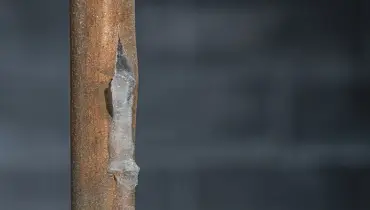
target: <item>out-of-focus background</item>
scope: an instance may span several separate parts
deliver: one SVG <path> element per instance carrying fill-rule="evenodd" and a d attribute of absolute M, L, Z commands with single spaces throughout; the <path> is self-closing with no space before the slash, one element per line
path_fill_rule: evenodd
<path fill-rule="evenodd" d="M 370 21 L 370 3 L 366 0 L 337 1 L 333 0 L 310 1 L 306 0 L 259 1 L 255 0 L 160 0 L 154 1 L 136 0 L 136 13 L 140 82 L 137 140 L 137 162 L 142 167 L 137 192 L 137 210 L 361 210 L 370 209 Z M 69 210 L 69 63 L 68 0 L 42 0 L 24 1 L 2 0 L 0 7 L 0 210 Z"/>

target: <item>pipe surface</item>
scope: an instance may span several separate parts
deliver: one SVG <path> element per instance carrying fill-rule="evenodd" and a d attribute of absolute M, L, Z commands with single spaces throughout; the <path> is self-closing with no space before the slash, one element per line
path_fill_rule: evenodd
<path fill-rule="evenodd" d="M 134 209 L 134 190 L 129 193 L 130 197 L 123 197 L 113 175 L 108 173 L 109 154 L 108 145 L 111 117 L 107 109 L 107 102 L 106 91 L 113 76 L 114 72 L 118 39 L 122 42 L 127 58 L 131 65 L 136 81 L 138 81 L 138 73 L 135 28 L 134 0 L 70 0 L 70 42 L 71 58 L 70 85 L 71 91 L 70 95 L 71 147 L 72 210 L 92 210 L 129 209 L 123 206 L 130 205 L 130 209 Z M 133 94 L 134 98 L 132 116 L 133 135 L 135 136 L 138 85 L 137 82 Z"/>

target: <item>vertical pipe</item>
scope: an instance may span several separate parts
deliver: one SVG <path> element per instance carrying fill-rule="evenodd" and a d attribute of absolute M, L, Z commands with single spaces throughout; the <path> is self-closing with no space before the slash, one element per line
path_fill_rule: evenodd
<path fill-rule="evenodd" d="M 134 73 L 134 77 L 138 82 L 138 74 L 136 48 L 134 5 L 134 0 L 70 0 L 70 17 L 71 83 L 71 102 L 71 134 L 72 206 L 72 210 L 96 210 L 126 209 L 122 204 L 134 206 L 134 191 L 128 192 L 130 197 L 123 197 L 113 175 L 108 173 L 108 164 L 109 158 L 108 143 L 111 119 L 107 109 L 107 101 L 105 93 L 114 73 L 117 45 L 119 39 L 121 40 L 125 53 Z M 133 115 L 132 125 L 135 135 L 137 96 L 137 83 L 134 90 Z"/>

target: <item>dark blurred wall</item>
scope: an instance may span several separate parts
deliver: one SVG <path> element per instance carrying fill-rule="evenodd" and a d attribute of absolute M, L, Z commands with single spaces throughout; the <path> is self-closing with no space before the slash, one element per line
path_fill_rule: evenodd
<path fill-rule="evenodd" d="M 370 209 L 370 88 L 370 21 L 369 14 L 370 4 L 367 0 L 337 1 L 332 0 L 312 1 L 305 0 L 263 1 L 241 0 L 219 1 L 201 0 L 136 1 L 136 17 L 140 80 L 137 140 L 137 162 L 142 167 L 137 192 L 137 210 L 338 210 L 361 210 Z M 54 0 L 15 1 L 5 0 L 0 2 L 0 95 L 0 209 L 31 210 L 69 209 L 69 76 L 68 1 Z"/>
<path fill-rule="evenodd" d="M 69 78 L 68 13 L 68 1 L 49 1 L 37 0 L 33 1 L 5 0 L 0 2 L 0 121 L 0 210 L 64 210 L 69 209 L 69 136 L 69 97 L 68 82 Z"/>

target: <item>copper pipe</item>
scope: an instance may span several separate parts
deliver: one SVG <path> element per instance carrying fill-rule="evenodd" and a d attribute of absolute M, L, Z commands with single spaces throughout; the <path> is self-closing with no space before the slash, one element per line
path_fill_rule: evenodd
<path fill-rule="evenodd" d="M 118 39 L 120 39 L 125 49 L 126 55 L 132 66 L 136 80 L 138 82 L 138 73 L 135 30 L 134 0 L 70 0 L 70 40 L 71 58 L 70 85 L 71 93 L 70 97 L 71 127 L 71 134 L 72 206 L 72 210 L 100 210 L 123 209 L 123 203 L 134 206 L 134 192 L 130 192 L 130 196 L 126 198 L 122 197 L 113 175 L 107 173 L 108 161 L 108 143 L 109 127 L 111 119 L 107 109 L 107 101 L 105 93 L 113 76 L 115 64 L 116 52 Z M 135 133 L 138 84 L 134 89 L 133 127 Z"/>

